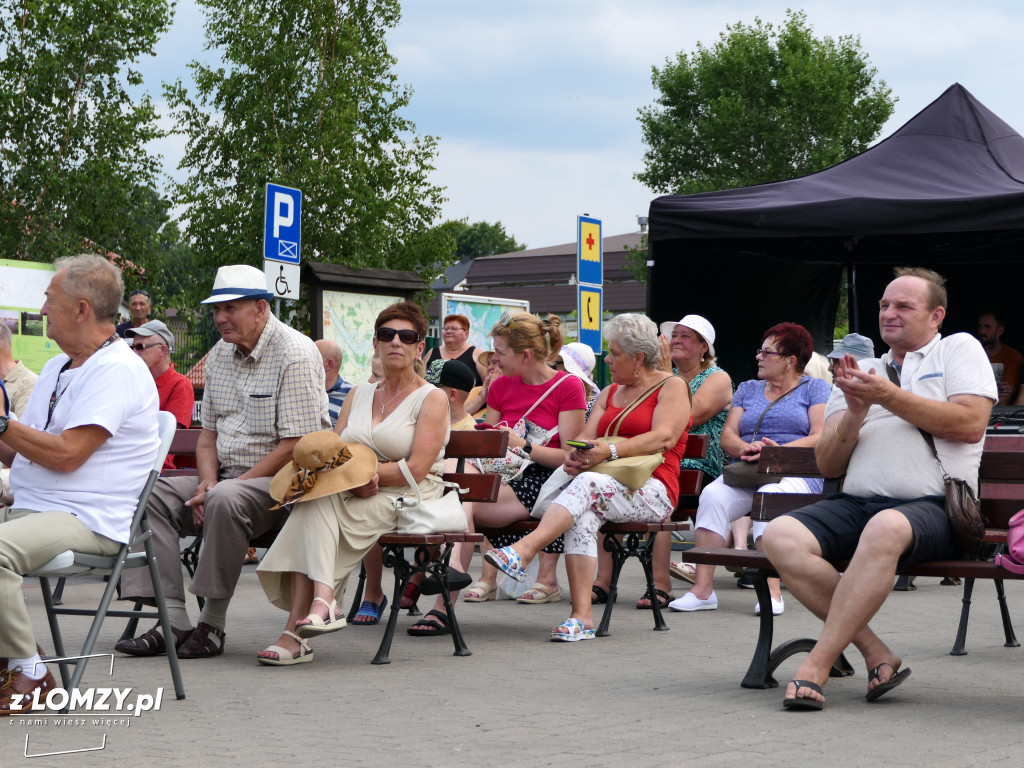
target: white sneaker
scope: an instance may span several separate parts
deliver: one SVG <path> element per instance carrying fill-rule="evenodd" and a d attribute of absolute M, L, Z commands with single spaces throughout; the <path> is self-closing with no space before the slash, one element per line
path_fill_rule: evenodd
<path fill-rule="evenodd" d="M 777 600 L 771 597 L 772 609 L 772 613 L 776 616 L 781 615 L 784 611 L 784 600 L 781 598 Z M 760 607 L 760 603 L 756 603 L 754 611 L 754 615 L 759 616 L 761 611 Z"/>
<path fill-rule="evenodd" d="M 713 610 L 717 609 L 717 596 L 713 591 L 708 599 L 702 599 L 698 597 L 691 591 L 685 594 L 681 597 L 669 603 L 669 609 L 673 611 L 682 612 L 687 612 L 709 610 Z"/>

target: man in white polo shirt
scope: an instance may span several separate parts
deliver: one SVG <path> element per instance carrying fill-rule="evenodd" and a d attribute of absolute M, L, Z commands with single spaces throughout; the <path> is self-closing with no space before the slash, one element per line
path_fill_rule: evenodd
<path fill-rule="evenodd" d="M 12 464 L 11 481 L 14 502 L 0 526 L 0 656 L 8 659 L 0 674 L 0 715 L 11 715 L 12 703 L 37 692 L 42 699 L 57 683 L 39 658 L 21 588 L 22 576 L 67 549 L 112 556 L 128 538 L 137 500 L 155 461 L 159 444 L 157 421 L 158 399 L 154 381 L 145 365 L 116 334 L 114 321 L 123 290 L 121 271 L 99 255 L 81 255 L 58 260 L 41 312 L 47 317 L 47 334 L 64 352 L 47 362 L 19 423 L 0 416 L 0 460 Z"/>
<path fill-rule="evenodd" d="M 911 670 L 900 670 L 902 661 L 867 625 L 889 594 L 897 565 L 960 557 L 945 514 L 943 470 L 922 432 L 932 435 L 943 469 L 952 477 L 964 479 L 977 491 L 978 472 L 989 414 L 998 394 L 986 355 L 976 338 L 962 332 L 943 338 L 938 332 L 945 316 L 947 301 L 944 278 L 929 269 L 901 268 L 880 301 L 879 321 L 881 337 L 891 348 L 881 359 L 844 356 L 826 412 L 824 433 L 815 450 L 819 468 L 826 477 L 845 476 L 843 492 L 770 522 L 763 536 L 764 550 L 792 593 L 825 623 L 821 636 L 785 690 L 784 708 L 820 710 L 825 702 L 822 690 L 832 665 L 851 642 L 864 656 L 869 675 L 866 699 L 871 702 L 903 682 Z M 851 562 L 842 575 L 831 563 L 847 559 Z"/>

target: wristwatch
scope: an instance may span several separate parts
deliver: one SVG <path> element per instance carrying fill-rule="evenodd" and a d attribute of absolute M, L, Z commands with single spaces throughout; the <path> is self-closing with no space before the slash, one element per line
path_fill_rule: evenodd
<path fill-rule="evenodd" d="M 533 448 L 532 444 L 527 440 L 524 445 L 521 449 L 523 452 L 529 456 L 532 452 L 532 448 Z"/>
<path fill-rule="evenodd" d="M 6 416 L 0 415 L 0 436 L 8 429 L 10 419 Z"/>

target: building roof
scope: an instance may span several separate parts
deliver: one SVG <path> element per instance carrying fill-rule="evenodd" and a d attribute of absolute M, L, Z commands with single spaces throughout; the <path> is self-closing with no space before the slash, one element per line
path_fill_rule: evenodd
<path fill-rule="evenodd" d="M 537 314 L 555 313 L 564 314 L 575 311 L 577 302 L 576 272 L 577 268 L 576 242 L 562 244 L 478 258 L 472 261 L 465 276 L 464 293 L 491 297 L 529 300 L 532 313 Z M 641 232 L 603 238 L 604 280 L 604 310 L 614 312 L 643 311 L 646 301 L 646 286 L 635 279 L 625 263 L 628 249 L 641 247 Z M 429 308 L 430 317 L 438 317 L 440 300 L 436 296 Z M 439 294 L 445 289 L 435 287 Z"/>

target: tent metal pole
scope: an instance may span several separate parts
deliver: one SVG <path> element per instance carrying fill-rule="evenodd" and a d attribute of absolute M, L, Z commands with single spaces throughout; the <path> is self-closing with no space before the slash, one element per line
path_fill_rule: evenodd
<path fill-rule="evenodd" d="M 851 331 L 855 333 L 861 333 L 859 322 L 859 305 L 857 299 L 856 263 L 851 263 L 849 270 L 848 303 L 850 308 L 851 318 Z"/>

